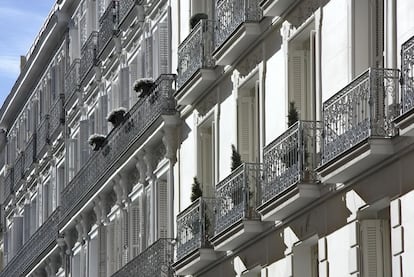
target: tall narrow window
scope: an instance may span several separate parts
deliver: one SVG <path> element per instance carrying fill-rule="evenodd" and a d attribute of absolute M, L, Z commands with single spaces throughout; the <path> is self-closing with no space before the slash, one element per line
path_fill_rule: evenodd
<path fill-rule="evenodd" d="M 314 28 L 313 23 L 309 23 L 305 28 L 295 35 L 289 40 L 288 55 L 288 101 L 294 103 L 299 115 L 299 119 L 306 120 L 310 120 L 315 118 L 315 104 L 314 87 L 315 83 L 314 78 L 315 50 L 315 38 L 313 28 Z"/>
<path fill-rule="evenodd" d="M 203 196 L 210 197 L 214 195 L 215 179 L 215 128 L 215 124 L 212 115 L 199 125 L 198 130 L 198 172 L 197 174 L 203 190 Z"/>
<path fill-rule="evenodd" d="M 258 127 L 258 82 L 253 81 L 248 83 L 239 89 L 237 104 L 237 123 L 238 137 L 237 141 L 238 149 L 243 162 L 258 162 L 258 134 L 259 136 Z"/>

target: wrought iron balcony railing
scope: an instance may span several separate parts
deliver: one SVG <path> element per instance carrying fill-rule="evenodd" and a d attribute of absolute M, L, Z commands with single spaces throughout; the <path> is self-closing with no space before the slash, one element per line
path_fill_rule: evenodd
<path fill-rule="evenodd" d="M 198 249 L 211 247 L 209 240 L 214 234 L 214 226 L 215 216 L 214 212 L 215 202 L 215 198 L 199 198 L 177 216 L 177 234 L 178 238 L 177 243 L 177 261 Z"/>
<path fill-rule="evenodd" d="M 80 77 L 79 73 L 80 61 L 79 59 L 74 59 L 66 75 L 64 85 L 65 83 L 65 95 L 66 103 L 71 102 L 76 95 L 77 90 L 78 92 L 80 81 Z"/>
<path fill-rule="evenodd" d="M 262 18 L 262 11 L 259 5 L 259 0 L 222 0 L 218 1 L 216 9 L 216 19 L 215 42 L 215 49 L 218 49 L 243 23 L 248 22 L 259 22 Z"/>
<path fill-rule="evenodd" d="M 29 139 L 26 146 L 24 153 L 25 158 L 24 161 L 24 165 L 25 171 L 29 170 L 31 168 L 35 161 L 36 157 L 36 133 L 34 133 Z"/>
<path fill-rule="evenodd" d="M 46 115 L 43 120 L 40 124 L 37 130 L 37 134 L 36 149 L 37 153 L 36 154 L 37 157 L 43 153 L 46 147 L 49 143 L 49 115 Z"/>
<path fill-rule="evenodd" d="M 4 200 L 6 201 L 11 194 L 13 190 L 13 183 L 14 175 L 13 168 L 9 168 L 5 176 L 4 183 L 4 189 L 3 194 L 4 192 L 3 199 Z"/>
<path fill-rule="evenodd" d="M 391 69 L 368 69 L 339 92 L 323 103 L 324 135 L 322 165 L 333 159 L 340 154 L 366 139 L 370 137 L 390 137 L 395 135 L 395 130 L 393 120 L 398 114 L 396 98 L 396 93 L 398 88 L 399 70 Z"/>
<path fill-rule="evenodd" d="M 204 68 L 212 68 L 216 65 L 212 57 L 212 53 L 214 49 L 214 42 L 213 38 L 214 22 L 210 20 L 206 20 L 202 19 L 193 29 L 189 35 L 180 45 L 178 51 L 178 67 L 177 88 L 180 89 L 191 77 L 198 70 Z"/>
<path fill-rule="evenodd" d="M 138 0 L 122 0 L 124 1 L 119 1 L 119 22 L 125 21 L 124 20 L 135 6 L 136 5 L 140 5 L 142 1 Z"/>
<path fill-rule="evenodd" d="M 97 64 L 97 60 L 98 40 L 98 32 L 94 31 L 90 35 L 82 47 L 81 52 L 80 66 L 79 69 L 80 82 L 82 82 L 91 69 Z"/>
<path fill-rule="evenodd" d="M 241 220 L 246 219 L 254 220 L 261 218 L 256 211 L 260 186 L 262 181 L 263 173 L 261 164 L 245 163 L 236 169 L 226 178 L 216 186 L 216 196 L 217 200 L 216 209 L 216 218 L 214 234 L 215 236 L 224 231 Z"/>
<path fill-rule="evenodd" d="M 176 103 L 173 96 L 175 89 L 175 75 L 169 75 L 165 74 L 160 76 L 155 83 L 151 93 L 146 97 L 139 100 L 129 111 L 123 124 L 113 129 L 107 137 L 105 146 L 100 151 L 94 151 L 85 164 L 65 188 L 62 192 L 63 214 L 63 220 L 88 193 L 97 189 L 99 181 L 105 176 L 111 174 L 116 170 L 114 164 L 120 162 L 121 157 L 126 160 L 125 154 L 130 147 L 134 144 L 161 115 L 174 114 L 176 110 Z"/>
<path fill-rule="evenodd" d="M 170 239 L 159 239 L 140 254 L 133 259 L 118 271 L 111 276 L 114 277 L 127 277 L 131 276 L 150 277 L 158 276 L 173 277 L 173 272 L 171 266 L 173 254 L 173 247 Z"/>
<path fill-rule="evenodd" d="M 401 79 L 402 91 L 401 95 L 402 109 L 402 113 L 404 114 L 409 111 L 413 109 L 414 105 L 414 36 L 402 45 L 401 50 Z"/>
<path fill-rule="evenodd" d="M 0 277 L 21 276 L 26 276 L 31 267 L 42 259 L 42 254 L 48 249 L 53 246 L 58 237 L 58 225 L 60 214 L 60 208 L 58 207 L 49 217 L 37 230 L 22 247 L 12 259 L 0 273 Z"/>
<path fill-rule="evenodd" d="M 24 173 L 24 153 L 22 152 L 20 153 L 19 153 L 14 164 L 14 181 L 13 190 L 16 191 L 17 191 L 19 185 Z"/>
<path fill-rule="evenodd" d="M 50 110 L 49 130 L 50 137 L 54 137 L 56 133 L 62 125 L 64 123 L 65 117 L 63 106 L 64 102 L 64 98 L 58 98 L 58 99 L 53 105 Z"/>
<path fill-rule="evenodd" d="M 292 126 L 284 133 L 264 148 L 264 163 L 265 179 L 262 183 L 261 196 L 261 202 L 264 203 L 287 190 L 294 185 L 300 182 L 307 183 L 314 183 L 318 180 L 314 171 L 320 162 L 323 124 L 321 122 L 311 121 L 299 121 Z"/>
<path fill-rule="evenodd" d="M 103 14 L 99 20 L 99 33 L 98 42 L 99 50 L 99 54 L 101 54 L 103 50 L 109 42 L 113 35 L 117 34 L 118 30 L 119 20 L 119 5 L 120 1 L 112 0 Z"/>

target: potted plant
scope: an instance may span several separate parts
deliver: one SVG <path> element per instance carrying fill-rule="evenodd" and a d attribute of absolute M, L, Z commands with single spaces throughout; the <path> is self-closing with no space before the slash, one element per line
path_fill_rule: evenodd
<path fill-rule="evenodd" d="M 232 144 L 231 146 L 232 150 L 232 154 L 231 158 L 232 162 L 231 167 L 231 171 L 233 171 L 237 168 L 243 163 L 241 159 L 241 156 L 234 145 Z"/>
<path fill-rule="evenodd" d="M 190 26 L 192 30 L 197 24 L 200 20 L 204 19 L 208 19 L 208 15 L 204 13 L 197 13 L 193 15 L 190 20 Z"/>
<path fill-rule="evenodd" d="M 120 107 L 111 111 L 106 118 L 108 122 L 109 122 L 114 126 L 112 127 L 116 127 L 118 126 L 124 121 L 126 113 L 126 109 L 124 107 Z"/>
<path fill-rule="evenodd" d="M 151 78 L 141 78 L 137 80 L 136 80 L 134 84 L 134 89 L 137 93 L 137 95 L 139 98 L 143 98 L 151 94 L 151 89 L 152 89 L 154 85 L 154 80 Z"/>
<path fill-rule="evenodd" d="M 193 177 L 194 181 L 192 185 L 192 189 L 191 198 L 190 198 L 192 202 L 193 202 L 199 198 L 202 197 L 202 192 L 201 185 L 198 180 L 197 177 Z"/>
<path fill-rule="evenodd" d="M 294 124 L 299 120 L 299 115 L 296 107 L 295 106 L 295 102 L 293 101 L 289 103 L 288 116 L 288 127 L 290 127 Z"/>
<path fill-rule="evenodd" d="M 104 145 L 106 140 L 106 138 L 104 135 L 98 134 L 93 134 L 89 137 L 88 142 L 90 146 L 91 144 L 93 152 L 94 151 L 97 151 L 101 149 Z"/>

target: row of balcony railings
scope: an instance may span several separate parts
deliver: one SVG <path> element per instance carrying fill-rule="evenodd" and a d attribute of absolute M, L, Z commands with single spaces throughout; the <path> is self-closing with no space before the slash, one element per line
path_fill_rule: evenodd
<path fill-rule="evenodd" d="M 155 82 L 150 92 L 147 96 L 140 98 L 124 117 L 122 123 L 118 126 L 113 128 L 109 134 L 105 137 L 105 141 L 98 151 L 94 151 L 86 162 L 79 171 L 67 185 L 62 192 L 62 211 L 63 215 L 62 219 L 65 219 L 88 194 L 96 190 L 101 180 L 104 180 L 105 176 L 109 176 L 117 169 L 113 166 L 122 159 L 127 159 L 125 154 L 138 139 L 163 115 L 173 115 L 176 111 L 176 102 L 174 98 L 175 84 L 176 75 L 168 74 L 162 74 Z"/>
<path fill-rule="evenodd" d="M 65 78 L 64 86 L 65 96 L 65 106 L 71 105 L 76 100 L 76 96 L 78 89 L 79 91 L 80 79 L 79 71 L 80 65 L 80 59 L 76 59 L 74 60 L 73 60 L 71 65 L 66 73 Z"/>
<path fill-rule="evenodd" d="M 37 157 L 41 157 L 46 152 L 50 141 L 49 140 L 50 120 L 49 122 L 50 117 L 49 115 L 45 115 L 39 125 L 37 130 L 36 151 L 36 155 Z"/>
<path fill-rule="evenodd" d="M 401 96 L 401 111 L 403 115 L 413 110 L 414 106 L 414 37 L 412 37 L 402 45 L 401 50 L 401 85 L 402 89 Z"/>
<path fill-rule="evenodd" d="M 242 220 L 261 220 L 256 209 L 270 202 L 276 200 L 299 184 L 316 184 L 320 182 L 316 171 L 318 167 L 330 161 L 368 138 L 373 137 L 387 138 L 393 136 L 396 132 L 392 121 L 398 114 L 396 102 L 396 91 L 398 87 L 399 71 L 392 69 L 369 69 L 324 103 L 323 121 L 298 121 L 281 135 L 265 147 L 263 153 L 263 165 L 245 163 L 234 171 L 216 186 L 216 196 L 214 200 L 199 199 L 177 216 L 177 261 L 200 248 L 209 247 L 209 239 L 227 230 Z"/>
<path fill-rule="evenodd" d="M 192 30 L 190 34 L 180 45 L 178 51 L 178 69 L 177 88 L 180 89 L 199 69 L 206 68 L 214 68 L 215 64 L 212 54 L 214 49 L 214 42 L 213 38 L 214 30 L 214 21 L 210 20 L 202 19 L 197 24 Z"/>
<path fill-rule="evenodd" d="M 4 178 L 4 187 L 3 194 L 4 192 L 3 199 L 6 201 L 12 193 L 13 191 L 14 178 L 13 167 L 9 168 Z"/>
<path fill-rule="evenodd" d="M 25 276 L 33 265 L 39 262 L 39 260 L 43 255 L 41 254 L 45 253 L 51 249 L 58 238 L 58 224 L 60 216 L 60 207 L 58 207 L 19 250 L 14 256 L 7 264 L 5 268 L 0 273 L 0 277 Z"/>
<path fill-rule="evenodd" d="M 173 250 L 172 239 L 161 238 L 155 242 L 141 253 L 130 261 L 118 271 L 111 276 L 114 277 L 122 277 L 139 276 L 146 277 L 161 276 L 170 277 L 174 276 L 171 268 L 171 264 L 173 259 Z"/>
<path fill-rule="evenodd" d="M 395 69 L 384 69 L 370 68 L 355 79 L 343 89 L 323 103 L 323 119 L 324 129 L 322 165 L 327 163 L 356 145 L 371 137 L 391 137 L 395 135 L 396 131 L 393 121 L 399 114 L 397 99 L 397 95 L 399 76 L 399 70 Z"/>
<path fill-rule="evenodd" d="M 65 121 L 64 102 L 64 95 L 61 95 L 53 105 L 50 110 L 49 115 L 49 136 L 50 141 L 53 141 L 60 132 L 63 125 Z"/>
<path fill-rule="evenodd" d="M 114 35 L 118 34 L 119 18 L 119 13 L 121 4 L 124 4 L 123 1 L 118 1 L 112 0 L 105 11 L 102 15 L 99 20 L 99 34 L 97 43 L 99 48 L 98 53 L 99 57 L 103 51 Z"/>
<path fill-rule="evenodd" d="M 99 48 L 98 43 L 98 39 L 99 33 L 96 31 L 92 31 L 88 38 L 83 45 L 81 49 L 80 59 L 79 72 L 80 83 L 82 83 L 92 69 L 93 67 L 97 65 L 97 53 Z"/>

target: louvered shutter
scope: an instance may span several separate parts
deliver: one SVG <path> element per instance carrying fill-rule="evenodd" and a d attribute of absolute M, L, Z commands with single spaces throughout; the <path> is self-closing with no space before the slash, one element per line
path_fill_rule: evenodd
<path fill-rule="evenodd" d="M 138 78 L 138 58 L 139 54 L 138 53 L 137 58 L 133 59 L 129 67 L 129 89 L 129 106 L 131 107 L 136 103 L 137 99 L 137 93 L 133 90 L 134 83 Z M 141 51 L 138 52 L 141 53 Z"/>
<path fill-rule="evenodd" d="M 153 71 L 152 75 L 154 79 L 157 79 L 158 78 L 160 73 L 159 62 L 160 57 L 159 54 L 160 54 L 159 51 L 159 25 L 155 28 L 152 34 L 152 44 L 153 48 L 152 53 L 152 66 L 153 64 L 152 73 Z"/>
<path fill-rule="evenodd" d="M 89 243 L 88 260 L 88 272 L 87 276 L 90 277 L 99 277 L 99 266 L 98 268 L 99 260 L 99 255 L 96 254 L 99 253 L 99 238 L 100 237 L 96 236 L 95 237 L 90 239 Z"/>
<path fill-rule="evenodd" d="M 115 231 L 116 229 L 115 238 L 115 248 L 114 248 L 116 252 L 116 270 L 120 269 L 122 266 L 123 246 L 123 237 L 122 218 L 120 213 L 117 213 L 115 224 Z"/>
<path fill-rule="evenodd" d="M 3 235 L 3 240 L 4 254 L 6 263 L 6 265 L 9 260 L 9 252 L 10 254 L 9 247 L 10 243 L 9 242 L 10 238 L 9 234 L 11 233 L 7 227 Z"/>
<path fill-rule="evenodd" d="M 43 208 L 43 189 L 42 184 L 39 184 L 38 187 L 38 193 L 37 210 L 37 215 L 38 219 L 36 227 L 41 225 L 42 224 L 44 220 L 43 219 L 43 213 L 44 215 Z"/>
<path fill-rule="evenodd" d="M 155 78 L 157 77 L 153 75 L 153 53 L 152 46 L 153 48 L 152 41 L 152 37 L 147 37 L 145 40 L 145 73 L 146 77 L 150 78 L 151 77 Z"/>
<path fill-rule="evenodd" d="M 211 196 L 208 191 L 208 188 L 212 188 L 213 184 L 213 168 L 214 158 L 213 153 L 214 149 L 213 142 L 213 126 L 210 125 L 208 129 L 202 129 L 201 134 L 201 159 L 202 171 L 203 195 L 207 196 Z"/>
<path fill-rule="evenodd" d="M 243 162 L 254 162 L 254 148 L 253 144 L 254 140 L 254 110 L 253 97 L 241 96 L 238 102 L 238 151 L 240 154 Z"/>
<path fill-rule="evenodd" d="M 145 206 L 144 212 L 144 216 L 145 224 L 144 222 L 145 234 L 145 239 L 144 237 L 145 242 L 145 246 L 151 245 L 152 243 L 152 227 L 154 223 L 151 217 L 152 217 L 151 208 L 151 187 L 149 186 L 145 189 L 144 208 Z"/>
<path fill-rule="evenodd" d="M 28 203 L 26 204 L 24 204 L 24 212 L 23 217 L 24 215 L 23 224 L 23 243 L 25 243 L 30 237 L 30 215 L 31 217 L 30 204 Z"/>
<path fill-rule="evenodd" d="M 389 276 L 384 271 L 384 265 L 389 262 L 389 257 L 385 257 L 389 255 L 388 251 L 383 251 L 386 249 L 383 234 L 387 234 L 389 238 L 389 235 L 387 231 L 386 221 L 380 220 L 362 220 L 360 225 L 361 230 L 362 264 L 362 276 L 367 277 L 378 277 Z"/>
<path fill-rule="evenodd" d="M 109 112 L 119 107 L 119 85 L 118 81 L 114 81 L 113 83 L 112 81 L 111 94 L 111 104 Z"/>
<path fill-rule="evenodd" d="M 41 222 L 45 222 L 47 220 L 49 213 L 47 212 L 49 212 L 50 188 L 50 181 L 44 183 L 43 186 L 42 203 L 43 201 L 43 221 Z"/>
<path fill-rule="evenodd" d="M 89 152 L 88 138 L 89 132 L 89 128 L 88 121 L 89 120 L 85 119 L 80 121 L 79 134 L 80 157 L 80 165 L 83 166 L 86 162 L 88 160 Z"/>
<path fill-rule="evenodd" d="M 110 222 L 106 227 L 107 235 L 107 249 L 106 253 L 107 259 L 107 264 L 108 268 L 107 269 L 108 275 L 110 275 L 115 272 L 116 264 L 116 257 L 115 236 L 115 227 L 114 222 Z"/>
<path fill-rule="evenodd" d="M 35 196 L 32 200 L 31 204 L 30 213 L 30 236 L 35 232 L 37 225 L 37 220 L 36 222 L 37 214 L 37 196 Z"/>
<path fill-rule="evenodd" d="M 299 112 L 299 119 L 305 119 L 306 111 L 306 76 L 305 55 L 304 51 L 297 50 L 293 51 L 289 57 L 289 101 L 294 102 L 298 112 Z"/>
<path fill-rule="evenodd" d="M 58 188 L 57 172 L 57 168 L 56 166 L 52 166 L 51 171 L 51 180 L 50 178 L 51 190 L 51 205 L 50 215 L 57 206 L 58 192 L 57 186 Z"/>
<path fill-rule="evenodd" d="M 158 26 L 158 75 L 161 74 L 166 74 L 170 72 L 171 72 L 170 67 L 170 48 L 171 50 L 170 43 L 169 29 L 168 25 L 167 20 L 164 21 L 159 23 Z"/>
<path fill-rule="evenodd" d="M 51 79 L 50 82 L 50 95 L 52 100 L 52 104 L 53 102 L 54 104 L 58 97 L 57 88 L 57 68 L 55 65 L 51 67 L 50 72 Z"/>
<path fill-rule="evenodd" d="M 141 223 L 140 221 L 141 217 L 140 204 L 139 198 L 133 202 L 130 207 L 129 215 L 130 219 L 130 233 L 129 231 L 130 236 L 131 254 L 131 258 L 133 258 L 137 256 L 140 252 L 141 251 L 140 246 L 140 239 L 141 241 L 140 232 Z"/>
<path fill-rule="evenodd" d="M 106 226 L 102 225 L 99 228 L 99 276 L 106 276 L 107 268 L 107 235 Z"/>
<path fill-rule="evenodd" d="M 13 255 L 15 255 L 22 246 L 23 238 L 23 216 L 18 215 L 13 217 L 12 232 L 13 251 Z"/>
<path fill-rule="evenodd" d="M 128 262 L 129 258 L 129 224 L 128 211 L 126 210 L 122 210 L 122 249 L 121 247 L 122 253 L 122 266 L 126 264 Z"/>
<path fill-rule="evenodd" d="M 108 97 L 105 93 L 105 95 L 100 96 L 99 101 L 99 115 L 100 113 L 99 120 L 99 130 L 101 134 L 107 134 L 108 130 L 108 124 L 106 118 L 108 114 Z"/>
<path fill-rule="evenodd" d="M 167 183 L 163 181 L 159 180 L 157 183 L 157 204 L 158 216 L 157 214 L 158 222 L 157 230 L 158 232 L 158 238 L 166 238 L 168 235 L 168 204 L 167 197 L 168 199 L 167 192 Z"/>
<path fill-rule="evenodd" d="M 129 91 L 130 93 L 129 85 L 130 81 L 129 80 L 129 67 L 122 67 L 120 70 L 120 106 L 125 108 L 128 109 L 129 107 Z"/>
<path fill-rule="evenodd" d="M 77 138 L 72 138 L 74 139 L 68 139 L 68 155 L 66 155 L 68 159 L 68 165 L 67 169 L 68 179 L 68 183 L 75 175 L 77 170 L 78 156 L 78 142 Z"/>

